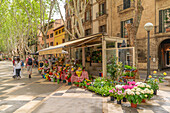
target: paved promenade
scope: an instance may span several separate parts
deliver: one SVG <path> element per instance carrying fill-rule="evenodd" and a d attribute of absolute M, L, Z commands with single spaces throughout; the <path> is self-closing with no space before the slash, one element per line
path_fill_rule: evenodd
<path fill-rule="evenodd" d="M 41 78 L 41 76 L 37 73 L 37 69 L 34 69 L 33 77 L 30 80 L 24 70 L 21 80 L 16 80 L 12 79 L 12 63 L 7 61 L 0 61 L 0 113 L 56 113 L 170 113 L 170 87 L 163 84 L 160 86 L 160 90 L 158 91 L 158 95 L 153 97 L 150 101 L 140 104 L 137 109 L 131 108 L 129 102 L 123 103 L 117 106 L 116 101 L 111 103 L 109 97 L 101 97 L 84 89 L 78 88 L 74 86 L 69 86 L 66 84 L 59 84 L 47 81 Z"/>

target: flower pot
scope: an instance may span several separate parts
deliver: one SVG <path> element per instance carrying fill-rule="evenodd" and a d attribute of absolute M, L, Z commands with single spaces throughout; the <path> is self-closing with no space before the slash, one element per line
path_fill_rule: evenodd
<path fill-rule="evenodd" d="M 142 99 L 142 103 L 146 103 L 145 99 Z"/>
<path fill-rule="evenodd" d="M 170 28 L 166 28 L 166 32 L 170 32 Z"/>
<path fill-rule="evenodd" d="M 66 83 L 66 80 L 63 80 L 63 83 Z"/>
<path fill-rule="evenodd" d="M 71 82 L 68 82 L 68 85 L 71 85 Z"/>
<path fill-rule="evenodd" d="M 115 99 L 115 97 L 111 96 L 110 99 L 112 101 L 116 100 Z"/>
<path fill-rule="evenodd" d="M 134 108 L 138 107 L 137 106 L 137 104 L 131 103 L 131 107 Z"/>
<path fill-rule="evenodd" d="M 117 99 L 117 104 L 121 104 L 121 100 L 118 101 Z"/>
<path fill-rule="evenodd" d="M 157 95 L 157 89 L 153 91 L 155 92 L 152 94 Z"/>
<path fill-rule="evenodd" d="M 123 101 L 123 102 L 127 102 L 127 100 L 124 96 Z"/>

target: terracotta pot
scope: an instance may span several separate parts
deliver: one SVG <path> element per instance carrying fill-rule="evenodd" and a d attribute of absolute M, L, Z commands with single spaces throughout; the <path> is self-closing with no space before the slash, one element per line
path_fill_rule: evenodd
<path fill-rule="evenodd" d="M 131 103 L 131 107 L 134 108 L 138 107 L 137 106 L 137 104 Z"/>
<path fill-rule="evenodd" d="M 170 28 L 166 28 L 166 32 L 170 32 Z"/>
<path fill-rule="evenodd" d="M 142 99 L 142 103 L 146 103 L 145 99 Z"/>

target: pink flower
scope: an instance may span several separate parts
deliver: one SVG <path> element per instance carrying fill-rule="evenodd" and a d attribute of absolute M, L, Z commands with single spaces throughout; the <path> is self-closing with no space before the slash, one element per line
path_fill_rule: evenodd
<path fill-rule="evenodd" d="M 109 90 L 109 93 L 113 93 L 113 90 Z"/>
<path fill-rule="evenodd" d="M 87 85 L 90 85 L 88 82 Z"/>
<path fill-rule="evenodd" d="M 130 84 L 129 89 L 133 89 L 135 87 L 131 85 Z"/>
<path fill-rule="evenodd" d="M 132 81 L 131 84 L 135 85 L 137 83 L 134 81 Z"/>

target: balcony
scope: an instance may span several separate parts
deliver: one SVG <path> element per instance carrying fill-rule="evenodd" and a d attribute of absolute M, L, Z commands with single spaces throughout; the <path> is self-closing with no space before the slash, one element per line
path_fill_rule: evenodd
<path fill-rule="evenodd" d="M 170 26 L 168 27 L 161 27 L 160 29 L 160 26 L 155 26 L 154 28 L 154 32 L 157 37 L 168 36 L 170 36 Z"/>
<path fill-rule="evenodd" d="M 106 15 L 107 15 L 107 11 L 105 10 L 106 11 L 98 12 L 96 14 L 96 18 Z"/>
<path fill-rule="evenodd" d="M 135 1 L 130 1 L 130 3 L 124 3 L 118 6 L 117 5 L 117 9 L 118 13 L 122 13 L 132 10 L 136 9 L 135 8 Z"/>

